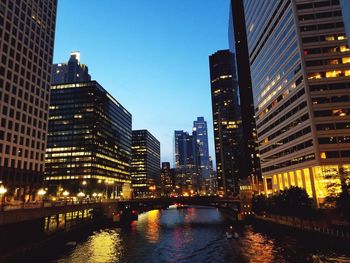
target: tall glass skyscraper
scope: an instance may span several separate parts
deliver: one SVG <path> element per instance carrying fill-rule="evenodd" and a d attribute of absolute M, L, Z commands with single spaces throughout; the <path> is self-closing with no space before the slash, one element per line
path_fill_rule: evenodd
<path fill-rule="evenodd" d="M 194 121 L 193 126 L 193 130 L 195 133 L 195 138 L 197 145 L 198 149 L 199 161 L 199 169 L 200 177 L 202 181 L 210 178 L 209 156 L 208 138 L 207 129 L 207 123 L 204 119 L 204 117 L 198 117 L 196 121 Z"/>
<path fill-rule="evenodd" d="M 55 85 L 51 86 L 51 96 L 48 141 L 46 157 L 46 181 L 53 191 L 61 189 L 67 190 L 71 194 L 76 194 L 80 191 L 87 195 L 102 194 L 106 197 L 115 197 L 120 191 L 124 183 L 131 185 L 131 169 L 132 117 L 130 113 L 101 86 L 95 81 Z"/>
<path fill-rule="evenodd" d="M 160 185 L 160 142 L 147 130 L 133 130 L 132 133 L 132 150 L 131 173 L 133 191 L 135 195 L 141 197 L 150 196 L 154 195 L 155 187 Z"/>
<path fill-rule="evenodd" d="M 332 192 L 339 192 L 341 183 L 339 173 L 350 173 L 350 139 L 349 135 L 350 111 L 350 94 L 349 90 L 350 70 L 350 53 L 339 0 L 294 0 L 266 1 L 244 0 L 249 55 L 260 153 L 266 193 L 272 193 L 294 185 L 302 187 L 321 204 L 330 193 L 329 187 L 333 187 Z"/>
<path fill-rule="evenodd" d="M 196 141 L 196 137 L 195 132 L 191 135 L 187 132 L 181 131 L 183 130 L 179 130 L 174 132 L 174 147 L 175 145 L 174 154 L 175 159 L 176 179 L 176 184 L 178 188 L 183 192 L 194 191 L 198 192 L 200 187 L 199 173 L 198 166 L 199 161 L 198 154 L 198 147 Z"/>
<path fill-rule="evenodd" d="M 241 127 L 238 88 L 234 66 L 235 68 L 234 55 L 228 50 L 220 50 L 209 57 L 211 87 L 212 105 L 214 132 L 216 163 L 217 171 L 218 193 L 221 195 L 233 196 L 239 194 L 239 143 L 242 139 L 242 131 Z"/>
<path fill-rule="evenodd" d="M 235 71 L 233 75 L 236 77 L 237 88 L 237 92 L 239 95 L 238 105 L 240 114 L 242 134 L 242 138 L 239 144 L 239 155 L 240 159 L 239 164 L 239 178 L 246 182 L 250 181 L 251 186 L 258 186 L 261 179 L 260 162 L 258 148 L 257 135 L 255 119 L 253 96 L 248 50 L 247 41 L 243 0 L 231 0 L 230 16 L 229 23 L 229 42 L 230 50 L 235 59 L 231 62 L 234 63 L 233 71 Z M 254 190 L 258 190 L 256 187 Z"/>
<path fill-rule="evenodd" d="M 32 199 L 36 196 L 43 181 L 49 105 L 50 87 L 50 77 L 53 53 L 57 4 L 57 0 L 42 0 L 22 1 L 9 0 L 0 2 L 0 87 L 0 180 L 7 190 L 7 195 L 17 199 L 28 200 Z"/>

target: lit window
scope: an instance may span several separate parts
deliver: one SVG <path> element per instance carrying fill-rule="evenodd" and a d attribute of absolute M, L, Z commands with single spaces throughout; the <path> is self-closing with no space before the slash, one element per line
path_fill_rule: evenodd
<path fill-rule="evenodd" d="M 336 38 L 339 40 L 345 40 L 346 38 L 346 36 L 345 35 L 341 35 Z"/>
<path fill-rule="evenodd" d="M 350 57 L 344 57 L 343 59 L 342 57 L 342 62 L 343 64 L 350 63 Z"/>
<path fill-rule="evenodd" d="M 338 59 L 332 59 L 334 60 L 329 60 L 328 63 L 330 65 L 335 65 L 339 64 L 339 63 Z"/>
<path fill-rule="evenodd" d="M 319 73 L 311 73 L 308 75 L 308 79 L 318 79 L 322 78 L 321 74 Z"/>
<path fill-rule="evenodd" d="M 349 51 L 349 48 L 346 46 L 340 46 L 340 52 L 345 52 Z"/>
<path fill-rule="evenodd" d="M 321 160 L 322 159 L 326 159 L 326 153 L 325 152 L 321 152 L 320 155 Z"/>
<path fill-rule="evenodd" d="M 333 36 L 327 36 L 325 37 L 326 41 L 331 41 L 335 40 L 335 37 Z"/>
<path fill-rule="evenodd" d="M 326 74 L 326 78 L 330 78 L 339 77 L 342 72 L 343 71 L 337 70 L 337 71 L 335 70 L 333 71 L 327 71 Z"/>
<path fill-rule="evenodd" d="M 346 116 L 346 114 L 345 110 L 339 109 L 334 109 L 336 110 L 332 110 L 333 117 L 334 116 Z"/>
<path fill-rule="evenodd" d="M 345 70 L 345 76 L 350 76 L 350 70 Z"/>

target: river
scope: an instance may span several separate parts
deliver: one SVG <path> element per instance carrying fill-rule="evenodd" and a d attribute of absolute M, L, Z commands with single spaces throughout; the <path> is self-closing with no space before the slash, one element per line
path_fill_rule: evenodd
<path fill-rule="evenodd" d="M 270 227 L 266 225 L 244 226 L 234 226 L 240 237 L 236 239 L 227 239 L 224 234 L 230 224 L 219 210 L 212 208 L 194 208 L 155 210 L 139 215 L 138 221 L 132 222 L 131 226 L 126 228 L 107 228 L 92 232 L 79 238 L 75 247 L 62 249 L 55 251 L 42 251 L 32 258 L 36 262 L 79 263 L 114 263 L 121 262 L 125 263 L 172 262 L 190 263 L 253 262 L 350 262 L 350 251 L 326 239 L 296 233 L 285 228 Z"/>

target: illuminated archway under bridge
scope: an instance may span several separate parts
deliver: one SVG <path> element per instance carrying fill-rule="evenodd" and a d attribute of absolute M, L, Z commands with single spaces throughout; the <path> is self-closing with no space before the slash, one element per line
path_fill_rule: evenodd
<path fill-rule="evenodd" d="M 228 213 L 233 217 L 237 218 L 245 210 L 240 203 L 242 203 L 240 199 L 229 198 L 225 198 L 213 196 L 196 196 L 192 197 L 182 197 L 146 198 L 118 201 L 118 209 L 110 215 L 114 221 L 129 220 L 133 220 L 137 219 L 137 214 L 145 212 L 155 209 L 164 209 L 172 205 L 198 206 L 213 207 L 218 208 Z"/>

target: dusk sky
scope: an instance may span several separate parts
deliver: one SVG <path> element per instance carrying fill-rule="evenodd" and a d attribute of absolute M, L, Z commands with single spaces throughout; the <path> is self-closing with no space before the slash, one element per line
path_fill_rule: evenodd
<path fill-rule="evenodd" d="M 70 51 L 81 51 L 81 62 L 88 65 L 92 79 L 96 80 L 120 102 L 132 115 L 133 129 L 148 129 L 161 143 L 161 160 L 173 163 L 173 142 L 174 130 L 184 130 L 191 132 L 193 122 L 197 116 L 204 116 L 208 123 L 210 154 L 214 159 L 213 135 L 208 56 L 220 49 L 226 49 L 228 45 L 227 35 L 229 6 L 229 0 L 99 0 L 60 0 L 58 4 L 54 63 L 67 62 Z"/>

